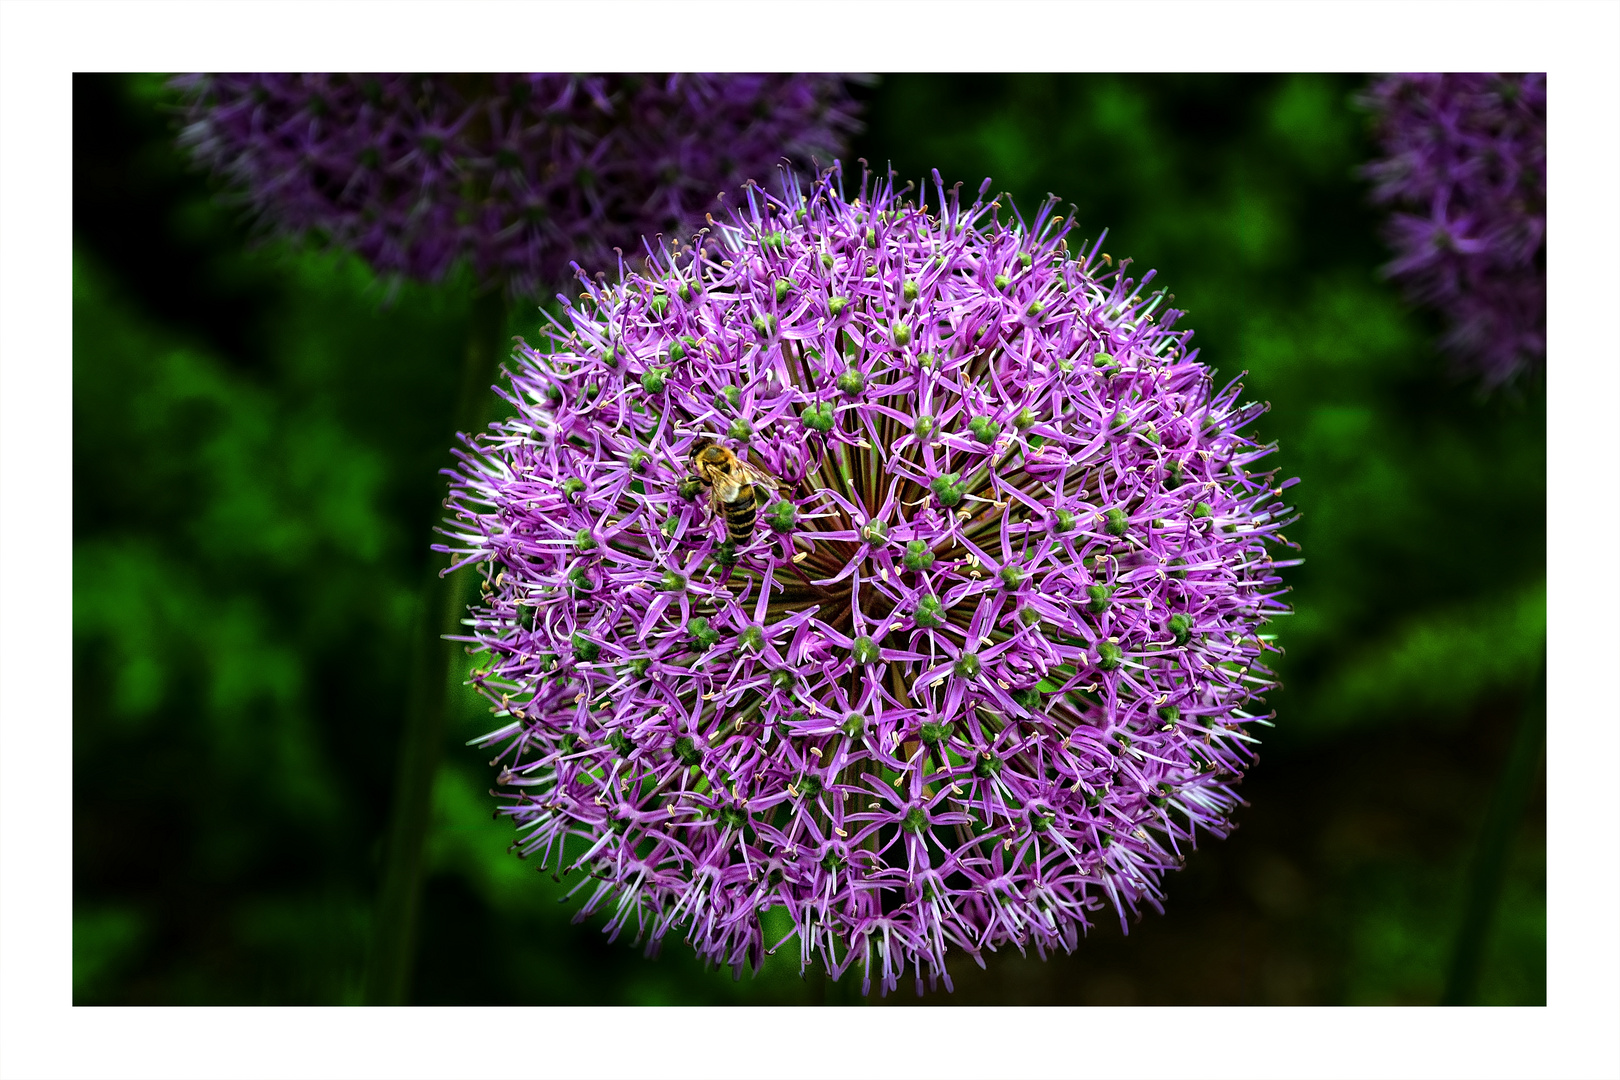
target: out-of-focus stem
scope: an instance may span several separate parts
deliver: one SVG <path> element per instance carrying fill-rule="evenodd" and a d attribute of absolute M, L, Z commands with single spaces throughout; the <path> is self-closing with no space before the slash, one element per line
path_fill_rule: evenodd
<path fill-rule="evenodd" d="M 407 1002 L 415 957 L 424 847 L 431 811 L 432 793 L 450 701 L 448 689 L 466 659 L 461 646 L 443 638 L 460 630 L 470 575 L 440 576 L 436 555 L 418 596 L 413 663 L 404 716 L 382 882 L 376 906 L 363 998 L 369 1004 L 401 1004 Z M 503 339 L 506 329 L 506 308 L 503 295 L 498 289 L 480 295 L 473 301 L 451 434 L 476 431 L 486 410 L 498 361 L 506 355 Z"/>
<path fill-rule="evenodd" d="M 1479 975 L 1495 911 L 1500 898 L 1509 850 L 1534 785 L 1545 748 L 1546 670 L 1544 655 L 1539 675 L 1527 699 L 1507 759 L 1488 808 L 1477 849 L 1470 867 L 1464 910 L 1440 1004 L 1459 1005 L 1475 1003 Z"/>

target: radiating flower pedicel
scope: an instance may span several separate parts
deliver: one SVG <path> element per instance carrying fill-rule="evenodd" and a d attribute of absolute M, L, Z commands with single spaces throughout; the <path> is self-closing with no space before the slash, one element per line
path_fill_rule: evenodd
<path fill-rule="evenodd" d="M 967 205 L 934 174 L 931 201 L 869 176 L 850 200 L 836 168 L 805 189 L 746 190 L 746 209 L 614 283 L 592 282 L 545 354 L 520 348 L 512 384 L 516 418 L 478 439 L 454 480 L 448 551 L 486 576 L 470 639 L 488 653 L 474 677 L 505 723 L 479 743 L 496 749 L 503 809 L 520 828 L 519 851 L 585 875 L 581 914 L 608 911 L 611 934 L 630 927 L 653 948 L 674 927 L 709 961 L 757 969 L 767 948 L 760 914 L 779 905 L 791 916 L 803 962 L 894 988 L 903 972 L 949 984 L 946 956 L 1011 947 L 1072 950 L 1096 911 L 1161 907 L 1161 874 L 1181 863 L 1199 831 L 1224 835 L 1268 676 L 1262 622 L 1284 609 L 1269 545 L 1289 518 L 1260 448 L 1240 432 L 1264 407 L 1238 404 L 1236 385 L 1217 390 L 1164 301 L 1095 247 L 1077 259 L 1051 201 L 1028 223 L 983 196 Z M 695 440 L 711 438 L 774 479 L 748 543 L 737 545 L 687 463 Z"/>

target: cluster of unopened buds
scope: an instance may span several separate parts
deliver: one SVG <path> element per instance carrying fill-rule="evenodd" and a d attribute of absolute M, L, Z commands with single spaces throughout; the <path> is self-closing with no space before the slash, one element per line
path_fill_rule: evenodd
<path fill-rule="evenodd" d="M 485 576 L 466 640 L 484 655 L 474 678 L 501 721 L 479 744 L 495 749 L 501 811 L 519 827 L 518 852 L 581 877 L 581 916 L 605 911 L 610 934 L 629 927 L 653 949 L 674 928 L 706 959 L 742 970 L 796 937 L 802 962 L 893 988 L 903 974 L 950 983 L 946 958 L 1010 947 L 1071 950 L 1098 911 L 1160 907 L 1162 874 L 1180 864 L 1200 833 L 1224 835 L 1268 686 L 1266 621 L 1284 610 L 1272 545 L 1291 516 L 1245 427 L 1262 412 L 1198 361 L 1167 297 L 1093 246 L 1072 252 L 1053 202 L 1029 219 L 934 180 L 927 193 L 867 175 L 850 198 L 836 166 L 805 186 L 746 187 L 740 209 L 686 243 L 649 251 L 645 268 L 591 281 L 542 349 L 519 349 L 508 395 L 514 417 L 468 442 L 454 478 L 444 550 Z M 761 914 L 784 908 L 790 935 L 767 941 Z"/>

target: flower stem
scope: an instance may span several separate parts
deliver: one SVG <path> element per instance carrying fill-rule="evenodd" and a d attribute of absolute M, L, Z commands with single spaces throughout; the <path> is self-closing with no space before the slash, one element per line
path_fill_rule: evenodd
<path fill-rule="evenodd" d="M 421 889 L 424 844 L 430 820 L 433 784 L 439 761 L 447 711 L 451 701 L 448 689 L 466 659 L 460 646 L 443 638 L 456 632 L 465 607 L 466 575 L 443 577 L 432 565 L 418 596 L 415 652 L 400 746 L 382 882 L 375 911 L 363 998 L 369 1004 L 404 1004 L 408 999 L 416 948 L 416 928 Z M 506 330 L 506 310 L 503 293 L 498 288 L 473 299 L 452 432 L 472 432 L 481 426 Z"/>
<path fill-rule="evenodd" d="M 1544 656 L 1538 676 L 1528 697 L 1505 765 L 1487 810 L 1479 842 L 1470 869 L 1465 905 L 1441 1000 L 1444 1005 L 1473 1004 L 1491 925 L 1505 876 L 1508 851 L 1536 779 L 1545 749 L 1546 669 Z"/>

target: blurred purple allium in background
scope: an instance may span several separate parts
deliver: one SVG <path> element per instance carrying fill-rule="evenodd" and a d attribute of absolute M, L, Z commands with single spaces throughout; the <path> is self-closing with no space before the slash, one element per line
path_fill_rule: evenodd
<path fill-rule="evenodd" d="M 772 171 L 785 156 L 799 163 L 833 159 L 857 123 L 844 78 L 823 74 L 623 75 L 214 74 L 177 78 L 186 105 L 182 141 L 198 160 L 238 190 L 268 226 L 296 234 L 315 233 L 358 252 L 382 272 L 435 281 L 459 258 L 467 257 L 480 281 L 505 283 L 511 295 L 533 297 L 570 279 L 572 261 L 594 270 L 615 266 L 614 246 L 635 249 L 643 236 L 697 226 L 719 191 Z"/>
<path fill-rule="evenodd" d="M 869 175 L 849 201 L 836 168 L 808 187 L 745 188 L 745 207 L 683 245 L 671 243 L 615 280 L 590 279 L 544 351 L 519 349 L 509 400 L 516 414 L 462 452 L 443 549 L 485 577 L 468 638 L 482 651 L 474 679 L 502 722 L 487 738 L 519 852 L 583 874 L 581 918 L 601 910 L 654 948 L 677 927 L 707 961 L 757 969 L 768 949 L 760 915 L 779 905 L 797 933 L 802 964 L 863 971 L 863 989 L 945 976 L 949 951 L 1072 949 L 1097 911 L 1161 907 L 1161 875 L 1180 864 L 1200 833 L 1225 835 L 1269 677 L 1264 622 L 1285 610 L 1269 545 L 1290 518 L 1260 447 L 1241 433 L 1264 406 L 1238 403 L 1238 385 L 1217 388 L 1157 291 L 1093 247 L 1077 259 L 1051 200 L 1029 221 L 981 195 L 968 207 L 934 175 L 932 205 Z M 760 472 L 757 518 L 738 544 L 688 465 L 698 439 L 712 439 Z"/>
<path fill-rule="evenodd" d="M 1396 255 L 1384 271 L 1402 283 L 1411 299 L 1440 309 L 1449 325 L 1442 344 L 1463 367 L 1476 373 L 1488 389 L 1508 382 L 1545 361 L 1546 101 L 1545 74 L 1417 74 L 1393 74 L 1374 81 L 1362 100 L 1375 115 L 1384 157 L 1366 166 L 1375 201 L 1394 208 L 1385 234 Z"/>

